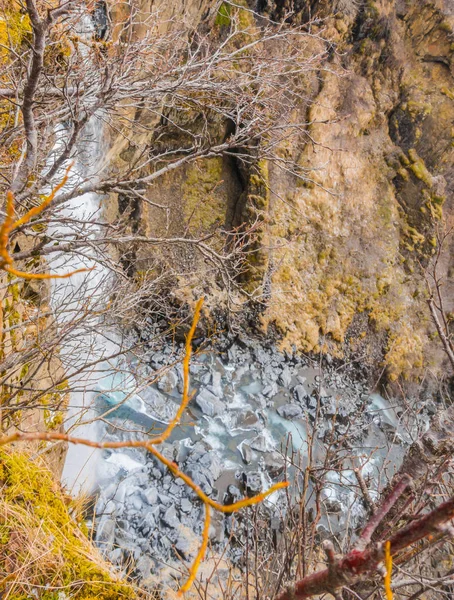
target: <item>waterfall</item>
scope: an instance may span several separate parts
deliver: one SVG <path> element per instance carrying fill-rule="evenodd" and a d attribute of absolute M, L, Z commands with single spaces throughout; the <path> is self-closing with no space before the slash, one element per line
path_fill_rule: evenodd
<path fill-rule="evenodd" d="M 92 407 L 96 385 L 100 382 L 99 370 L 107 368 L 102 363 L 87 371 L 83 365 L 101 360 L 105 356 L 114 355 L 118 349 L 115 341 L 101 333 L 101 324 L 92 313 L 102 310 L 104 303 L 104 291 L 110 278 L 107 268 L 96 261 L 95 251 L 87 245 L 81 253 L 59 253 L 49 264 L 51 274 L 62 274 L 85 268 L 94 270 L 74 274 L 69 279 L 52 279 L 51 303 L 59 328 L 72 325 L 84 312 L 89 315 L 87 321 L 82 320 L 63 341 L 59 355 L 65 372 L 69 373 L 70 400 L 66 429 L 73 428 L 78 421 L 90 421 L 93 416 Z M 58 214 L 60 223 L 49 226 L 49 236 L 70 238 L 81 233 L 86 236 L 88 242 L 99 234 L 100 198 L 97 194 L 87 193 L 64 204 Z M 93 463 L 98 452 L 87 447 L 69 445 L 63 476 L 64 482 L 76 492 L 82 486 L 90 492 L 95 484 Z M 79 180 L 90 176 L 89 170 L 97 166 L 102 145 L 103 131 L 100 119 L 94 116 L 85 128 L 80 157 L 71 170 L 67 186 L 72 189 Z M 74 435 L 96 440 L 98 436 L 96 423 L 88 423 L 71 430 Z M 56 149 L 64 143 L 67 133 L 62 127 L 57 133 Z M 70 376 L 81 368 L 81 373 Z"/>
<path fill-rule="evenodd" d="M 99 225 L 102 220 L 100 205 L 102 197 L 95 193 L 86 193 L 67 202 L 57 209 L 55 221 L 48 225 L 48 233 L 51 238 L 67 241 L 82 237 L 87 240 L 87 245 L 77 251 L 56 254 L 49 263 L 50 274 L 63 274 L 82 269 L 87 271 L 75 274 L 66 279 L 52 279 L 51 304 L 60 331 L 72 327 L 71 333 L 64 338 L 59 350 L 59 356 L 71 390 L 65 430 L 78 437 L 98 440 L 101 434 L 97 422 L 92 419 L 96 416 L 92 406 L 100 390 L 108 390 L 118 385 L 118 361 L 109 361 L 108 357 L 113 356 L 120 351 L 119 337 L 110 329 L 103 324 L 101 314 L 106 305 L 112 280 L 108 267 L 101 262 L 96 249 L 89 242 L 103 235 Z M 76 157 L 71 168 L 65 189 L 71 190 L 88 178 L 95 178 L 100 168 L 104 151 L 104 130 L 102 114 L 99 110 L 91 118 L 85 126 L 76 148 Z M 76 494 L 82 487 L 85 492 L 93 491 L 96 481 L 96 462 L 99 456 L 99 451 L 83 446 L 69 445 L 63 473 L 63 482 Z M 49 167 L 63 149 L 70 132 L 61 124 L 55 131 L 56 141 L 49 160 Z M 79 34 L 86 39 L 92 39 L 94 28 L 91 18 L 82 10 L 78 24 Z M 79 51 L 89 66 L 91 58 L 83 43 Z M 55 182 L 61 177 L 71 162 L 67 161 L 55 178 Z M 92 100 L 86 98 L 87 109 Z"/>

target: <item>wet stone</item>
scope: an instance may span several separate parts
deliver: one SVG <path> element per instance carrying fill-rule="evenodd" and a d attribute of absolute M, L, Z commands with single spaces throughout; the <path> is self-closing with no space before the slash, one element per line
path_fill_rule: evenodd
<path fill-rule="evenodd" d="M 246 464 L 250 464 L 252 461 L 253 456 L 252 455 L 252 451 L 249 445 L 245 443 L 243 443 L 239 448 L 243 461 Z"/>
<path fill-rule="evenodd" d="M 298 384 L 293 390 L 294 395 L 298 402 L 303 403 L 308 396 L 308 393 L 306 389 L 302 384 Z"/>
<path fill-rule="evenodd" d="M 199 392 L 196 398 L 195 402 L 202 412 L 204 414 L 211 417 L 222 414 L 224 411 L 224 403 L 212 393 L 204 388 L 203 390 Z"/>
<path fill-rule="evenodd" d="M 303 412 L 301 407 L 297 405 L 293 404 L 285 404 L 277 409 L 278 415 L 285 419 L 290 419 L 299 418 L 303 416 Z"/>
<path fill-rule="evenodd" d="M 157 386 L 159 390 L 169 394 L 174 390 L 178 383 L 178 377 L 176 373 L 172 370 L 163 374 L 158 381 Z"/>
<path fill-rule="evenodd" d="M 248 474 L 243 473 L 243 478 L 245 482 L 245 485 L 248 495 L 255 495 L 261 492 L 262 488 L 262 481 L 260 473 L 246 473 Z"/>

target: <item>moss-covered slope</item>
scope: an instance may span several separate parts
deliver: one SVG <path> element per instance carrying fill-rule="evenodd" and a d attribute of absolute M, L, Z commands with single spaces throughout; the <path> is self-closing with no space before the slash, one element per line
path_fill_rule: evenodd
<path fill-rule="evenodd" d="M 109 600 L 135 597 L 132 587 L 122 581 L 103 560 L 88 538 L 81 515 L 80 506 L 62 492 L 60 485 L 54 481 L 50 472 L 41 461 L 32 459 L 27 453 L 1 450 L 0 455 L 0 595 L 6 595 L 9 600 L 25 600 L 32 597 L 41 600 L 54 600 L 66 598 Z"/>

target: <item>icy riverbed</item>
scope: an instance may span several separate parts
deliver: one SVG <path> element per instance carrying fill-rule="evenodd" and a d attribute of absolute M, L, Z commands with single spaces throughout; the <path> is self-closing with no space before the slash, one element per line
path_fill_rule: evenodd
<path fill-rule="evenodd" d="M 322 464 L 328 447 L 342 447 L 343 440 L 348 439 L 349 468 L 328 473 L 322 496 L 331 529 L 342 530 L 347 520 L 353 528 L 365 514 L 353 469 L 360 466 L 374 498 L 385 464 L 388 477 L 400 460 L 406 445 L 410 440 L 406 415 L 377 394 L 370 395 L 365 383 L 355 379 L 354 369 L 325 363 L 323 369 L 314 361 L 302 356 L 283 354 L 258 342 L 242 340 L 224 341 L 221 350 L 199 353 L 191 364 L 191 386 L 197 391 L 184 419 L 164 448 L 164 453 L 175 461 L 208 495 L 222 502 L 231 502 L 246 494 L 258 493 L 286 476 L 291 480 L 298 476 L 289 459 L 290 455 L 304 468 L 307 462 L 309 440 L 313 437 L 312 452 L 313 461 Z M 97 467 L 97 479 L 100 487 L 96 510 L 97 542 L 110 559 L 119 565 L 132 560 L 136 565 L 136 574 L 144 585 L 165 565 L 169 578 L 178 577 L 182 559 L 191 559 L 197 549 L 193 534 L 200 534 L 203 520 L 201 504 L 181 480 L 176 480 L 144 450 L 104 451 Z M 180 365 L 169 368 L 157 384 L 141 391 L 132 398 L 104 393 L 96 409 L 109 412 L 103 438 L 115 440 L 142 436 L 159 432 L 177 409 L 182 387 L 182 373 Z M 160 371 L 173 364 L 181 348 L 164 347 L 150 356 L 150 370 Z M 211 529 L 211 544 L 223 545 L 228 534 L 228 521 L 217 514 Z M 282 515 L 283 491 L 272 495 L 265 504 L 270 517 Z M 241 552 L 233 547 L 229 557 L 239 559 Z M 329 525 L 325 517 L 320 523 L 320 532 Z"/>

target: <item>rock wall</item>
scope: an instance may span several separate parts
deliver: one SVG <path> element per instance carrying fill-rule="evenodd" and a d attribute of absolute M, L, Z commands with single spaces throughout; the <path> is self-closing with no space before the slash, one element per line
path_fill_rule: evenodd
<path fill-rule="evenodd" d="M 169 207 L 167 211 L 144 205 L 136 215 L 138 226 L 151 235 L 207 234 L 247 222 L 260 215 L 263 224 L 258 246 L 242 284 L 246 291 L 266 285 L 266 303 L 260 302 L 260 330 L 277 333 L 284 346 L 295 345 L 304 351 L 327 351 L 338 356 L 355 354 L 376 373 L 386 371 L 389 380 L 421 378 L 427 369 L 439 369 L 443 359 L 437 343 L 430 342 L 432 329 L 426 305 L 426 286 L 421 273 L 436 249 L 436 232 L 449 225 L 453 212 L 453 125 L 454 119 L 453 42 L 454 2 L 446 1 L 365 0 L 361 1 L 295 3 L 292 21 L 305 24 L 309 14 L 320 19 L 311 28 L 333 42 L 335 50 L 312 82 L 312 104 L 295 107 L 295 121 L 307 120 L 309 137 L 280 148 L 280 155 L 298 163 L 308 176 L 304 182 L 272 164 L 260 164 L 258 171 L 242 172 L 231 158 L 201 160 L 156 182 L 148 197 Z M 208 306 L 213 309 L 225 300 L 222 290 L 206 268 L 207 277 L 190 275 L 202 267 L 193 252 L 173 249 L 165 255 L 165 263 L 174 275 L 173 293 L 180 301 L 205 293 L 208 297 Z M 260 2 L 249 6 L 275 19 L 284 17 L 286 2 Z M 452 246 L 444 251 L 440 267 L 451 279 L 445 286 L 447 303 L 452 295 Z M 201 16 L 206 24 L 213 16 L 214 3 L 206 3 L 205 8 L 191 13 L 193 26 Z M 146 269 L 151 253 L 137 255 L 136 269 Z M 225 135 L 225 123 L 212 125 L 219 138 Z M 119 160 L 129 161 L 131 148 L 123 148 Z"/>
<path fill-rule="evenodd" d="M 342 344 L 349 338 L 375 361 L 378 336 L 383 344 L 383 360 L 391 378 L 421 374 L 424 368 L 440 360 L 428 343 L 428 314 L 420 265 L 426 265 L 436 246 L 436 231 L 452 218 L 453 152 L 452 45 L 453 3 L 369 1 L 350 5 L 356 9 L 332 15 L 328 7 L 320 7 L 321 15 L 326 15 L 325 34 L 336 43 L 337 55 L 333 60 L 346 68 L 344 77 L 323 72 L 320 90 L 310 116 L 310 131 L 316 142 L 301 149 L 300 161 L 313 169 L 310 182 L 299 189 L 287 178 L 276 185 L 289 202 L 285 205 L 273 200 L 272 238 L 282 247 L 273 251 L 273 300 L 265 315 L 265 324 L 275 322 L 288 341 L 310 351 L 333 346 L 333 341 Z M 452 263 L 452 249 L 445 252 L 445 264 Z M 360 313 L 368 314 L 368 320 L 355 318 Z"/>

